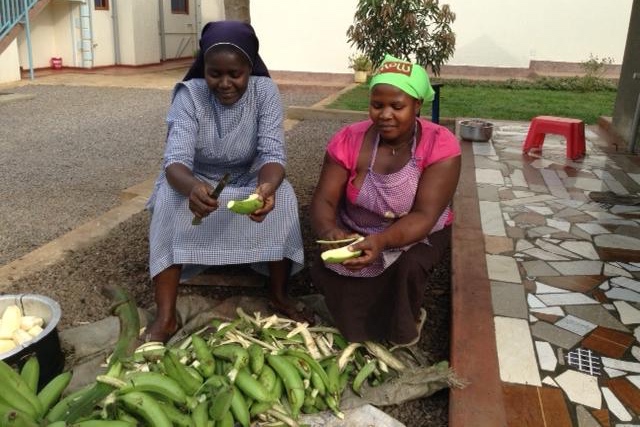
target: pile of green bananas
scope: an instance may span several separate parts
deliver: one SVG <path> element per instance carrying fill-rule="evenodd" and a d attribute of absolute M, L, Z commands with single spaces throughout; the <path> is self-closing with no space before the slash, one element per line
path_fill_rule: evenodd
<path fill-rule="evenodd" d="M 4 363 L 0 364 L 0 380 L 8 390 L 0 395 L 0 426 L 29 426 L 125 427 L 134 425 L 196 427 L 213 427 L 263 425 L 279 425 L 298 426 L 299 415 L 329 410 L 339 417 L 344 417 L 339 405 L 342 394 L 348 386 L 358 394 L 365 383 L 375 386 L 397 375 L 406 366 L 386 348 L 373 342 L 348 343 L 336 329 L 322 326 L 314 327 L 275 316 L 262 318 L 258 312 L 252 317 L 238 308 L 238 317 L 230 322 L 217 321 L 174 346 L 165 346 L 160 343 L 144 343 L 129 357 L 110 362 L 106 373 L 96 377 L 96 383 L 61 397 L 71 378 L 71 374 L 65 371 L 37 392 L 37 358 L 30 359 L 18 373 Z"/>

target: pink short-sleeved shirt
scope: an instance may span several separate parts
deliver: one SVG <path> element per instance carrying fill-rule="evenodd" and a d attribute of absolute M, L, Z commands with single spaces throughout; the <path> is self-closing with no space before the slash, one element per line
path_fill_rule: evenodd
<path fill-rule="evenodd" d="M 356 174 L 358 157 L 366 132 L 373 123 L 370 119 L 345 126 L 334 135 L 327 145 L 327 152 L 333 159 L 349 171 L 349 178 L 347 186 L 347 196 L 351 202 L 355 202 L 360 190 L 352 184 Z M 449 158 L 459 156 L 461 152 L 459 141 L 453 133 L 446 128 L 422 118 L 417 118 L 422 130 L 421 139 L 417 143 L 415 158 L 418 164 L 423 170 L 430 165 L 439 161 Z"/>

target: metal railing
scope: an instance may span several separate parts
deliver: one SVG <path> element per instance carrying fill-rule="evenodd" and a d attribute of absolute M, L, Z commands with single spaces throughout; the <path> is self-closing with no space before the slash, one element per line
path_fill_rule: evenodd
<path fill-rule="evenodd" d="M 7 35 L 11 29 L 20 23 L 24 23 L 29 11 L 39 0 L 0 0 L 0 39 Z"/>

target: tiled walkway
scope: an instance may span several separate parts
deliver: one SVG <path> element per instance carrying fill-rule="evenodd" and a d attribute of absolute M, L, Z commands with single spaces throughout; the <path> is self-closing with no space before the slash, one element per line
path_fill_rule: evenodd
<path fill-rule="evenodd" d="M 573 426 L 586 427 L 617 426 L 640 426 L 640 205 L 600 204 L 590 199 L 590 191 L 612 191 L 621 195 L 640 195 L 640 159 L 636 156 L 617 154 L 594 132 L 587 130 L 587 157 L 575 162 L 565 158 L 565 143 L 562 137 L 547 136 L 540 156 L 523 155 L 521 148 L 528 129 L 528 123 L 497 123 L 492 140 L 487 143 L 463 142 L 463 173 L 454 207 L 458 215 L 454 226 L 452 365 L 458 374 L 471 383 L 465 388 L 451 392 L 450 423 L 451 427 L 482 426 Z"/>

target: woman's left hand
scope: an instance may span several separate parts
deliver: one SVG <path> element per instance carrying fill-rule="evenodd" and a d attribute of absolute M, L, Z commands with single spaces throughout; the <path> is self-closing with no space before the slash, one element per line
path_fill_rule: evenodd
<path fill-rule="evenodd" d="M 264 203 L 263 207 L 257 210 L 248 216 L 255 222 L 261 222 L 265 219 L 267 214 L 272 211 L 275 206 L 275 193 L 276 189 L 274 185 L 270 183 L 262 183 L 256 188 L 255 193 L 259 195 L 261 199 Z"/>
<path fill-rule="evenodd" d="M 342 263 L 348 269 L 356 271 L 361 269 L 373 263 L 381 254 L 385 247 L 382 237 L 378 234 L 372 234 L 365 237 L 363 241 L 351 245 L 351 250 L 361 250 L 362 252 L 361 256 L 347 260 Z"/>

